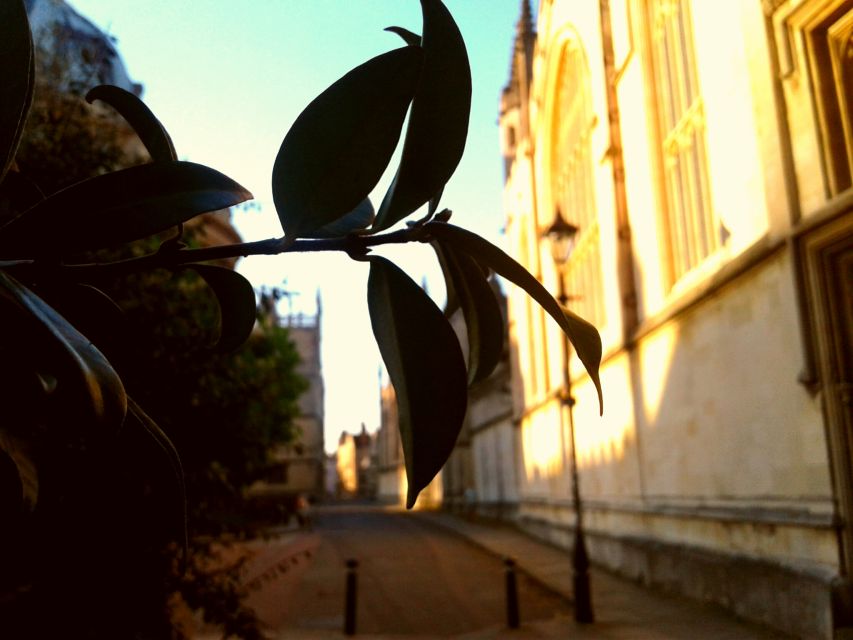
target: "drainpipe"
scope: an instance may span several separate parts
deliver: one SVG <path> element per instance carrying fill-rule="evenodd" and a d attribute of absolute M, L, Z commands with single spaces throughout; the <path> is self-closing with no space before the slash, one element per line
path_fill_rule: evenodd
<path fill-rule="evenodd" d="M 634 272 L 634 259 L 625 183 L 625 174 L 618 95 L 616 88 L 617 73 L 616 72 L 609 0 L 600 0 L 600 14 L 603 57 L 605 72 L 610 144 L 607 153 L 610 159 L 613 177 L 615 212 L 617 236 L 617 269 L 619 288 L 621 296 L 623 343 L 629 350 L 633 344 L 634 333 L 639 323 L 637 297 Z"/>
<path fill-rule="evenodd" d="M 620 112 L 617 88 L 618 75 L 616 71 L 610 5 L 609 0 L 600 0 L 600 13 L 603 59 L 605 78 L 610 143 L 608 153 L 611 163 L 614 193 L 614 206 L 617 240 L 617 275 L 622 315 L 622 345 L 630 357 L 632 379 L 639 374 L 633 363 L 632 352 L 636 345 L 635 336 L 639 323 L 638 301 L 634 265 L 634 256 L 625 182 L 625 170 L 622 140 Z M 639 494 L 645 496 L 645 476 L 642 463 L 642 443 L 639 430 L 635 430 L 639 468 Z"/>
<path fill-rule="evenodd" d="M 776 113 L 777 129 L 789 216 L 790 231 L 796 231 L 802 217 L 800 198 L 787 105 L 782 81 L 791 73 L 790 69 L 782 70 L 780 63 L 780 51 L 776 36 L 773 17 L 778 8 L 778 3 L 771 3 L 765 6 L 764 18 L 765 34 L 771 66 L 773 98 Z M 806 388 L 814 396 L 819 389 L 814 350 L 811 338 L 812 331 L 802 267 L 803 257 L 796 237 L 789 235 L 788 248 L 791 254 L 802 349 L 804 361 L 802 370 L 798 376 L 798 382 Z"/>

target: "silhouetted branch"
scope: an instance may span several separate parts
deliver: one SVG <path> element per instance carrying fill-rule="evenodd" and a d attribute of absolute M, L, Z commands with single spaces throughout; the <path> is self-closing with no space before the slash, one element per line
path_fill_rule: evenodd
<path fill-rule="evenodd" d="M 352 234 L 344 237 L 323 239 L 298 239 L 288 243 L 284 238 L 273 238 L 257 241 L 201 248 L 177 248 L 173 245 L 166 245 L 158 252 L 119 261 L 76 264 L 43 263 L 33 260 L 3 261 L 0 267 L 20 273 L 32 270 L 57 270 L 73 277 L 94 274 L 110 274 L 136 271 L 143 269 L 168 268 L 186 264 L 257 255 L 274 255 L 299 253 L 341 251 L 353 256 L 369 253 L 371 247 L 389 244 L 404 244 L 412 242 L 426 242 L 430 238 L 428 233 L 422 226 L 413 226 L 386 234 L 368 235 Z"/>

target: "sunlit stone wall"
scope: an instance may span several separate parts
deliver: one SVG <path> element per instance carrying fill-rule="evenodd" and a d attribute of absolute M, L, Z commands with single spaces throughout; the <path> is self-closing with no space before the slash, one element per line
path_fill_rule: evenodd
<path fill-rule="evenodd" d="M 544 0 L 539 3 L 534 47 L 523 46 L 529 30 L 520 21 L 509 81 L 501 102 L 501 131 L 506 177 L 507 249 L 556 295 L 558 275 L 542 234 L 558 210 L 580 227 L 577 248 L 596 240 L 602 278 L 600 290 L 569 291 L 584 300 L 602 300 L 604 416 L 599 418 L 595 391 L 576 356 L 569 362 L 581 494 L 590 549 L 594 561 L 637 579 L 724 604 L 741 614 L 812 637 L 829 637 L 834 622 L 830 604 L 831 583 L 842 574 L 822 395 L 803 379 L 809 361 L 795 246 L 803 225 L 845 206 L 844 179 L 828 149 L 809 78 L 807 47 L 799 36 L 777 42 L 785 27 L 811 29 L 818 18 L 843 23 L 853 17 L 853 1 L 705 2 L 694 0 Z M 568 413 L 557 400 L 565 366 L 557 326 L 519 289 L 508 291 L 515 424 L 520 436 L 519 523 L 538 535 L 569 548 L 575 522 L 569 471 L 572 447 Z M 581 183 L 593 193 L 596 236 L 589 240 L 571 207 Z M 559 128 L 579 102 L 582 95 L 592 111 L 585 138 Z M 791 68 L 777 83 L 780 46 Z M 583 156 L 594 159 L 586 175 L 576 175 Z M 799 599 L 777 596 L 783 582 Z M 630 229 L 628 258 L 619 242 Z M 568 269 L 588 258 L 573 253 Z M 572 145 L 571 153 L 557 153 L 559 145 Z"/>

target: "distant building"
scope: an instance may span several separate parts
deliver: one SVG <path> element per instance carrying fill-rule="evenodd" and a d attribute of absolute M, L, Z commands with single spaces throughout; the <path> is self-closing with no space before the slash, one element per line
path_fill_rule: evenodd
<path fill-rule="evenodd" d="M 377 494 L 376 443 L 376 435 L 367 432 L 366 427 L 362 422 L 360 433 L 354 435 L 346 432 L 341 434 L 336 457 L 337 461 L 336 466 L 338 484 L 338 497 L 355 497 L 371 499 L 375 498 Z"/>
<path fill-rule="evenodd" d="M 369 434 L 362 422 L 360 433 L 354 436 L 356 448 L 356 454 L 358 485 L 358 495 L 363 498 L 376 498 L 378 479 L 376 467 L 376 434 Z"/>
<path fill-rule="evenodd" d="M 341 498 L 352 498 L 356 496 L 358 489 L 358 475 L 357 452 L 356 444 L 354 436 L 346 432 L 340 434 L 336 455 L 336 472 L 337 480 L 336 497 Z"/>
<path fill-rule="evenodd" d="M 25 0 L 36 49 L 37 71 L 57 92 L 82 96 L 99 84 L 115 85 L 141 97 L 143 90 L 142 85 L 132 81 L 112 38 L 62 0 Z M 227 209 L 202 214 L 186 222 L 186 229 L 193 232 L 202 247 L 241 242 L 241 238 L 231 223 L 231 210 Z M 116 134 L 122 134 L 122 145 L 147 159 L 147 153 L 138 138 L 121 122 Z M 97 101 L 86 108 L 114 113 L 111 108 Z M 220 265 L 232 268 L 236 265 L 236 257 L 217 261 Z"/>
<path fill-rule="evenodd" d="M 384 502 L 405 505 L 405 471 L 402 446 L 398 426 L 396 396 L 392 385 L 386 384 L 380 388 L 380 403 L 381 407 L 380 426 L 377 436 L 377 475 L 378 479 L 377 498 Z"/>
<path fill-rule="evenodd" d="M 337 493 L 338 482 L 337 463 L 337 458 L 336 454 L 327 454 L 325 460 L 325 482 L 324 486 L 325 492 L 325 496 L 329 498 L 335 497 Z"/>
<path fill-rule="evenodd" d="M 541 0 L 535 27 L 529 1 L 524 0 L 499 117 L 505 167 L 506 238 L 509 251 L 555 295 L 565 283 L 571 309 L 597 325 L 603 340 L 604 417 L 600 417 L 594 386 L 575 354 L 565 363 L 558 327 L 519 288 L 508 290 L 515 423 L 521 439 L 518 523 L 529 531 L 569 549 L 576 524 L 570 469 L 574 442 L 588 545 L 593 562 L 637 580 L 728 607 L 737 614 L 806 638 L 842 637 L 853 630 L 853 410 L 853 44 L 852 0 Z M 543 234 L 559 215 L 577 229 L 566 266 L 557 269 Z M 560 403 L 567 366 L 574 405 Z"/>
<path fill-rule="evenodd" d="M 324 449 L 324 388 L 320 353 L 321 343 L 320 327 L 322 311 L 318 295 L 317 316 L 291 315 L 282 317 L 279 321 L 280 325 L 287 328 L 290 338 L 300 356 L 300 362 L 295 371 L 308 382 L 308 388 L 299 398 L 300 415 L 294 421 L 299 434 L 294 442 L 279 447 L 273 454 L 277 464 L 276 469 L 270 479 L 272 487 L 279 494 L 305 494 L 313 500 L 320 500 L 325 494 L 326 470 L 326 455 Z"/>
<path fill-rule="evenodd" d="M 62 85 L 55 87 L 61 91 L 82 95 L 95 86 L 101 84 L 113 84 L 139 96 L 143 86 L 131 80 L 112 39 L 63 0 L 25 0 L 25 5 L 31 25 L 39 64 L 45 65 L 62 64 L 61 73 L 55 75 L 62 78 Z"/>

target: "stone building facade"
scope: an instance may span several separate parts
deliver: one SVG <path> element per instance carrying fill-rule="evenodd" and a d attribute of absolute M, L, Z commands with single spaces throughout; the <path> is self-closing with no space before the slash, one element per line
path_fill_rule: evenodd
<path fill-rule="evenodd" d="M 344 432 L 340 436 L 336 453 L 336 471 L 337 481 L 334 495 L 339 498 L 349 498 L 372 499 L 376 497 L 377 491 L 377 477 L 375 461 L 375 451 L 377 436 L 367 432 L 366 426 L 362 423 L 360 432 L 355 434 Z"/>
<path fill-rule="evenodd" d="M 571 296 L 568 306 L 597 325 L 603 338 L 604 416 L 599 418 L 594 388 L 575 355 L 568 362 L 574 406 L 566 411 L 560 403 L 564 366 L 557 326 L 519 289 L 509 290 L 510 349 L 513 374 L 513 418 L 521 440 L 518 524 L 538 535 L 569 548 L 575 521 L 567 462 L 573 445 L 568 425 L 573 418 L 585 528 L 592 561 L 640 581 L 727 606 L 739 615 L 814 639 L 853 625 L 850 575 L 853 570 L 853 422 L 850 397 L 853 369 L 853 1 L 844 0 L 540 0 L 535 23 L 529 2 L 523 1 L 509 78 L 500 106 L 508 248 L 554 294 L 561 276 Z M 569 262 L 558 272 L 542 234 L 559 213 L 578 229 Z"/>
<path fill-rule="evenodd" d="M 112 39 L 63 0 L 25 0 L 24 4 L 28 14 L 40 65 L 62 65 L 61 77 L 55 77 L 56 89 L 81 96 L 97 84 L 110 84 L 118 86 L 138 96 L 142 94 L 142 85 L 132 81 Z"/>
<path fill-rule="evenodd" d="M 405 472 L 402 445 L 398 427 L 396 398 L 393 387 L 390 383 L 380 386 L 380 425 L 377 435 L 376 447 L 377 451 L 377 499 L 383 502 L 403 505 L 405 501 Z"/>
<path fill-rule="evenodd" d="M 290 338 L 300 356 L 300 362 L 296 369 L 298 374 L 308 382 L 308 388 L 299 398 L 299 415 L 294 421 L 300 435 L 295 442 L 279 448 L 275 453 L 275 459 L 278 464 L 278 475 L 275 480 L 275 491 L 289 495 L 303 494 L 314 500 L 322 499 L 325 494 L 324 408 L 324 389 L 321 359 L 321 335 L 320 330 L 322 314 L 319 296 L 317 306 L 318 311 L 315 316 L 289 315 L 280 319 L 280 324 L 286 327 Z"/>
<path fill-rule="evenodd" d="M 351 498 L 356 495 L 358 488 L 358 472 L 356 443 L 353 435 L 346 432 L 342 432 L 339 439 L 335 457 L 336 463 L 336 475 L 337 481 L 334 495 L 338 498 Z"/>

